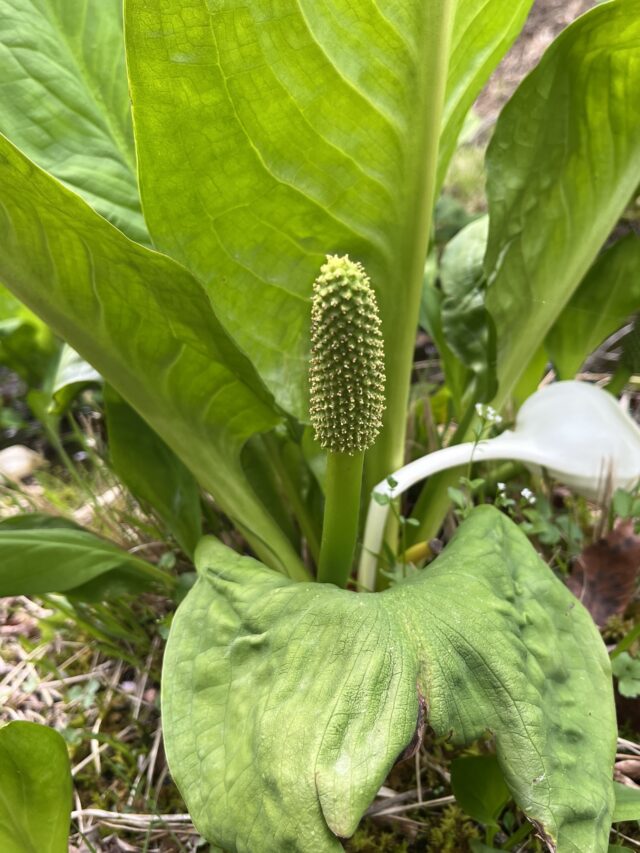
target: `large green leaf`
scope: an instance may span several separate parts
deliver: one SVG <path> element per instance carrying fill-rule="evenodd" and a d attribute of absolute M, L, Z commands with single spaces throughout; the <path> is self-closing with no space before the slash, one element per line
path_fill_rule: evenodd
<path fill-rule="evenodd" d="M 452 38 L 438 159 L 438 187 L 441 185 L 469 109 L 493 70 L 521 30 L 534 0 L 530 0 L 459 0 L 456 6 Z"/>
<path fill-rule="evenodd" d="M 349 836 L 397 758 L 410 743 L 424 707 L 434 731 L 461 745 L 492 731 L 502 772 L 515 799 L 557 844 L 558 853 L 599 853 L 606 850 L 613 802 L 611 779 L 616 730 L 609 660 L 592 618 L 539 558 L 520 530 L 494 508 L 482 507 L 469 516 L 441 557 L 411 580 L 378 594 L 355 594 L 329 585 L 296 584 L 210 539 L 202 540 L 196 555 L 200 578 L 176 613 L 164 659 L 163 724 L 169 764 L 200 833 L 229 851 L 340 851 L 337 836 Z"/>
<path fill-rule="evenodd" d="M 3 853 L 67 853 L 72 799 L 72 778 L 67 748 L 62 736 L 52 729 L 30 722 L 16 721 L 0 728 L 0 845 Z"/>
<path fill-rule="evenodd" d="M 192 556 L 201 533 L 200 492 L 194 476 L 148 424 L 108 385 L 105 389 L 105 396 L 110 459 L 115 472 L 134 495 L 150 504 L 172 532 L 185 552 Z"/>
<path fill-rule="evenodd" d="M 546 338 L 546 346 L 559 379 L 570 379 L 576 374 L 586 357 L 611 334 L 621 327 L 629 317 L 640 309 L 640 238 L 634 234 L 629 234 L 604 253 L 598 259 L 572 297 Z"/>
<path fill-rule="evenodd" d="M 140 208 L 124 55 L 121 0 L 0 0 L 0 130 L 33 160 L 83 196 L 95 209 L 136 240 L 148 240 Z"/>
<path fill-rule="evenodd" d="M 0 527 L 0 596 L 32 595 L 72 592 L 82 597 L 95 598 L 96 589 L 101 594 L 107 590 L 110 581 L 118 582 L 118 590 L 125 584 L 136 590 L 155 583 L 170 589 L 173 585 L 173 579 L 161 570 L 85 530 L 72 528 L 62 520 L 57 525 L 40 528 L 7 526 Z M 93 581 L 109 574 L 98 586 Z"/>
<path fill-rule="evenodd" d="M 594 8 L 563 32 L 547 51 L 538 67 L 527 77 L 502 112 L 487 157 L 490 228 L 486 267 L 490 277 L 487 306 L 497 326 L 499 382 L 498 402 L 502 403 L 588 270 L 640 181 L 640 0 L 614 0 Z"/>
<path fill-rule="evenodd" d="M 155 243 L 190 267 L 203 281 L 222 322 L 248 354 L 280 404 L 303 420 L 307 419 L 307 365 L 311 286 L 326 253 L 348 253 L 365 264 L 378 294 L 387 348 L 388 398 L 386 429 L 374 452 L 386 458 L 378 479 L 401 462 L 409 379 L 435 183 L 437 146 L 454 7 L 454 0 L 362 0 L 357 5 L 350 0 L 190 0 L 126 0 L 127 49 L 144 211 Z"/>
<path fill-rule="evenodd" d="M 99 371 L 148 422 L 188 466 L 255 545 L 265 560 L 287 572 L 301 573 L 298 559 L 268 514 L 250 490 L 238 461 L 242 444 L 251 434 L 271 427 L 278 420 L 252 368 L 220 326 L 200 285 L 178 263 L 133 243 L 93 211 L 85 203 L 31 163 L 7 141 L 0 138 L 0 278 Z"/>

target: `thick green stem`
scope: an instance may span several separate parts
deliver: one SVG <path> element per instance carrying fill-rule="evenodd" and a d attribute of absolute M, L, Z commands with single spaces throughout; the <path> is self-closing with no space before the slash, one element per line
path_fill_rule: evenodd
<path fill-rule="evenodd" d="M 358 533 L 360 502 L 364 453 L 349 454 L 328 452 L 325 487 L 325 507 L 318 573 L 318 581 L 332 583 L 345 588 L 351 572 Z"/>
<path fill-rule="evenodd" d="M 415 95 L 415 135 L 405 171 L 407 184 L 399 188 L 399 192 L 406 200 L 406 217 L 400 225 L 393 278 L 379 292 L 386 355 L 387 403 L 383 430 L 375 446 L 367 453 L 366 488 L 368 494 L 378 482 L 403 465 L 406 422 L 414 347 L 424 275 L 424 266 L 431 235 L 432 215 L 435 200 L 439 142 L 449 63 L 451 34 L 456 3 L 452 0 L 441 0 L 437 3 L 425 3 L 423 28 L 420 34 L 420 63 Z"/>

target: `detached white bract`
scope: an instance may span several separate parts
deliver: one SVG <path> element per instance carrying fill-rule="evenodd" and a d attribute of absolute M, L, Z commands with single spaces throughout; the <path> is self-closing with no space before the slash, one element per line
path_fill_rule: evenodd
<path fill-rule="evenodd" d="M 508 430 L 493 439 L 449 447 L 424 456 L 393 473 L 390 478 L 375 486 L 374 494 L 396 498 L 411 486 L 437 472 L 474 461 L 511 459 L 522 461 L 532 470 L 546 469 L 551 475 L 586 497 L 596 499 L 602 495 L 606 487 L 631 489 L 640 479 L 640 429 L 612 395 L 594 385 L 573 380 L 555 383 L 536 392 L 523 405 L 518 413 L 514 431 Z M 373 589 L 377 556 L 381 547 L 388 506 L 379 504 L 372 495 L 368 513 L 359 570 L 359 581 L 364 589 Z"/>

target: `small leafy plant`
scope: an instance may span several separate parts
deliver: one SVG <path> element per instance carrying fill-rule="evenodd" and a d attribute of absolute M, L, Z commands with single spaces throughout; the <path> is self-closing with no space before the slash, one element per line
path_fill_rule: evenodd
<path fill-rule="evenodd" d="M 421 313 L 443 360 L 452 419 L 451 459 L 475 436 L 478 403 L 496 412 L 519 406 L 533 391 L 549 354 L 561 378 L 572 378 L 586 355 L 637 308 L 640 240 L 632 233 L 600 252 L 640 181 L 640 0 L 611 0 L 579 19 L 559 37 L 501 113 L 487 156 L 489 215 L 462 230 L 439 258 L 431 254 L 434 204 L 469 107 L 525 21 L 532 0 L 424 0 L 322 3 L 221 0 L 125 0 L 85 0 L 83 22 L 68 0 L 0 0 L 0 129 L 0 278 L 9 289 L 101 374 L 114 413 L 121 404 L 150 431 L 158 459 L 136 488 L 160 509 L 189 554 L 201 529 L 192 523 L 195 476 L 255 556 L 244 556 L 207 536 L 194 549 L 198 579 L 176 613 L 165 655 L 162 699 L 165 741 L 170 766 L 200 833 L 230 852 L 339 851 L 397 759 L 414 750 L 426 725 L 460 745 L 491 732 L 505 785 L 549 849 L 565 853 L 606 851 L 614 798 L 611 777 L 616 732 L 610 665 L 595 624 L 507 517 L 489 506 L 470 511 L 443 554 L 429 567 L 386 589 L 377 548 L 362 548 L 370 594 L 347 591 L 366 501 L 377 483 L 389 485 L 378 506 L 387 515 L 403 465 L 415 335 Z M 401 536 L 426 541 L 438 531 L 460 472 L 431 477 L 414 504 L 411 522 L 397 510 L 372 533 L 394 557 Z M 173 507 L 162 486 L 165 467 L 187 486 L 187 502 Z M 546 465 L 551 440 L 542 428 L 536 434 L 541 455 L 525 461 Z M 40 559 L 80 532 L 54 531 Z M 439 286 L 424 273 L 427 256 L 439 269 Z M 123 558 L 104 547 L 109 570 Z M 136 470 L 123 448 L 123 470 Z M 584 784 L 572 784 L 579 765 Z"/>

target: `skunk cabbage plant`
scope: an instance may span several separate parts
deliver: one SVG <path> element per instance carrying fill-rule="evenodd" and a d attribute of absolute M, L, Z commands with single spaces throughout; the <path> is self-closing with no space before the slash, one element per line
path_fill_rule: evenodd
<path fill-rule="evenodd" d="M 162 689 L 163 726 L 169 764 L 199 831 L 211 842 L 238 853 L 338 851 L 397 759 L 414 749 L 426 724 L 461 745 L 491 732 L 505 783 L 548 847 L 561 853 L 605 853 L 611 817 L 615 721 L 609 663 L 596 627 L 511 521 L 490 507 L 472 513 L 441 557 L 416 578 L 374 595 L 345 591 L 361 526 L 359 498 L 403 465 L 413 359 L 435 203 L 467 112 L 527 18 L 533 0 L 199 0 L 124 0 L 48 0 L 0 0 L 0 282 L 104 377 L 112 423 L 127 405 L 130 429 L 153 435 L 154 453 L 116 455 L 146 501 L 158 493 L 164 519 L 173 511 L 164 468 L 186 487 L 173 530 L 190 554 L 201 527 L 182 514 L 199 505 L 195 479 L 239 532 L 250 558 L 205 537 L 194 550 L 199 579 L 178 608 L 166 649 Z M 428 297 L 443 361 L 458 378 L 458 440 L 466 441 L 477 402 L 503 407 L 535 376 L 550 335 L 559 353 L 565 314 L 587 282 L 594 311 L 610 297 L 593 283 L 634 266 L 639 241 L 633 236 L 597 257 L 639 184 L 640 165 L 640 0 L 613 0 L 596 7 L 562 33 L 504 108 L 487 153 L 489 216 L 479 273 Z M 535 411 L 550 389 L 523 409 L 515 434 L 497 440 L 508 459 L 527 448 L 526 458 L 590 489 L 601 464 L 571 437 L 566 454 L 553 451 Z M 322 348 L 326 328 L 311 321 L 315 282 L 343 314 L 335 371 Z M 447 489 L 432 477 L 415 512 L 426 525 L 440 521 Z M 368 422 L 352 443 L 337 441 L 346 402 L 351 425 Z M 572 365 L 589 353 L 581 337 L 571 344 Z M 619 424 L 613 408 L 604 427 L 612 447 Z M 47 540 L 41 539 L 35 570 L 46 572 Z M 132 468 L 138 459 L 153 469 L 146 480 Z M 614 476 L 627 476 L 616 455 Z"/>

